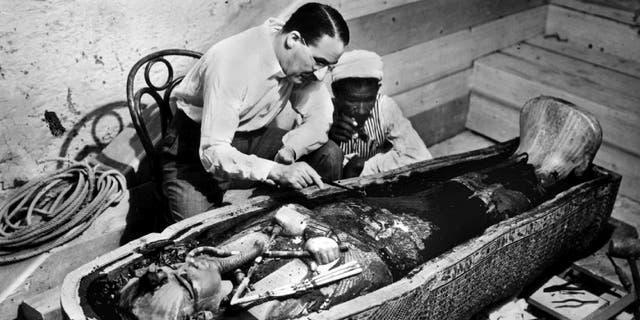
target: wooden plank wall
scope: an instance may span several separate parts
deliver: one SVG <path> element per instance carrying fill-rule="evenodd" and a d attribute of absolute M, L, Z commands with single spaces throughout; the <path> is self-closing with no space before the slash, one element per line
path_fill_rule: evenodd
<path fill-rule="evenodd" d="M 503 141 L 518 135 L 518 110 L 528 99 L 540 95 L 550 95 L 570 101 L 595 115 L 603 128 L 603 143 L 596 157 L 596 163 L 623 175 L 620 193 L 636 201 L 640 200 L 640 107 L 640 37 L 634 25 L 628 23 L 626 11 L 596 4 L 570 0 L 554 0 L 560 5 L 550 5 L 545 34 L 475 61 L 471 83 L 470 108 L 467 125 L 471 129 L 496 140 Z"/>

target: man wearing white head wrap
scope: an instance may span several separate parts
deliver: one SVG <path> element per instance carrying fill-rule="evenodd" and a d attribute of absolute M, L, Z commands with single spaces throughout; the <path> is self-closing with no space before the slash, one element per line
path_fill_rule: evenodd
<path fill-rule="evenodd" d="M 332 73 L 332 87 L 334 95 L 334 121 L 328 136 L 339 144 L 345 156 L 345 166 L 343 172 L 343 178 L 366 175 L 390 170 L 408 164 L 433 158 L 424 143 L 397 105 L 391 98 L 379 92 L 383 74 L 383 65 L 381 57 L 373 52 L 362 50 L 356 50 L 342 54 Z"/>

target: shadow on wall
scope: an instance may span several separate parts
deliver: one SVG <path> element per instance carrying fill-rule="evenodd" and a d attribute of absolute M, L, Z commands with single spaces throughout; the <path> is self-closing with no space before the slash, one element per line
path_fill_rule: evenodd
<path fill-rule="evenodd" d="M 72 144 L 79 137 L 79 131 L 91 122 L 90 130 L 93 144 L 85 144 L 72 159 L 78 161 L 94 157 L 101 152 L 103 148 L 107 146 L 115 136 L 125 129 L 125 123 L 121 115 L 116 111 L 127 107 L 126 101 L 116 101 L 97 108 L 78 121 L 68 133 L 60 149 L 59 156 L 64 158 L 69 156 L 70 148 Z M 116 130 L 111 130 L 105 134 L 98 134 L 98 128 L 105 125 L 105 121 L 110 126 L 116 125 Z M 62 164 L 57 165 L 60 168 Z"/>
<path fill-rule="evenodd" d="M 129 125 L 129 118 L 124 119 L 120 112 L 124 111 L 128 114 L 126 101 L 116 101 L 97 108 L 83 117 L 68 132 L 60 149 L 59 156 L 72 158 L 77 161 L 88 159 L 95 159 L 110 142 Z M 126 225 L 120 240 L 121 245 L 151 232 L 159 232 L 169 224 L 164 220 L 165 209 L 164 202 L 156 195 L 153 183 L 145 183 L 133 189 L 129 188 L 130 195 L 129 200 L 129 210 L 126 216 Z M 82 144 L 87 134 L 80 134 L 80 131 L 90 130 L 91 142 Z M 98 132 L 101 127 L 114 128 L 105 133 Z M 71 154 L 76 147 L 72 146 L 80 146 L 75 156 Z M 134 144 L 136 139 L 135 135 L 129 143 Z M 58 168 L 62 167 L 64 163 L 59 163 Z"/>

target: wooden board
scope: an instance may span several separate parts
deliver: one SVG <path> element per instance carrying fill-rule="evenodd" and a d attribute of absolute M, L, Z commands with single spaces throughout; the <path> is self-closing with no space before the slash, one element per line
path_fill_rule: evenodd
<path fill-rule="evenodd" d="M 570 66 L 560 69 L 546 65 L 554 62 L 543 61 L 536 63 L 501 53 L 497 53 L 477 60 L 475 64 L 471 84 L 472 89 L 488 96 L 497 97 L 511 105 L 521 107 L 529 99 L 542 94 L 553 96 L 569 101 L 594 114 L 600 121 L 604 134 L 604 140 L 633 154 L 640 155 L 640 144 L 637 139 L 640 135 L 640 109 L 636 108 L 640 101 L 636 96 L 640 90 L 636 90 L 625 96 L 619 94 L 607 85 L 597 81 L 598 72 L 606 73 L 607 70 L 599 70 L 594 66 L 585 66 L 575 62 L 579 66 L 572 70 Z M 631 81 L 640 85 L 640 81 L 636 78 L 626 77 Z"/>
<path fill-rule="evenodd" d="M 628 24 L 598 17 L 588 14 L 553 5 L 550 5 L 546 28 L 546 34 L 558 34 L 560 38 L 586 46 L 590 45 L 604 52 L 619 56 L 623 58 L 640 62 L 640 36 L 637 29 Z"/>
<path fill-rule="evenodd" d="M 469 68 L 475 59 L 489 53 L 543 33 L 547 10 L 546 7 L 538 7 L 511 15 L 471 28 L 466 29 L 383 56 L 384 66 L 383 90 L 390 95 L 396 94 L 436 80 L 456 72 Z"/>
<path fill-rule="evenodd" d="M 581 61 L 565 55 L 560 54 L 523 43 L 503 49 L 502 52 L 539 65 L 556 70 L 560 73 L 568 73 L 576 76 L 575 78 L 582 81 L 568 84 L 580 91 L 575 91 L 582 95 L 593 100 L 597 97 L 602 95 L 602 92 L 592 93 L 588 89 L 597 89 L 604 91 L 612 96 L 621 97 L 619 103 L 622 107 L 626 107 L 624 111 L 632 112 L 636 110 L 634 103 L 640 103 L 640 93 L 637 88 L 640 88 L 640 79 L 587 62 Z"/>
<path fill-rule="evenodd" d="M 444 140 L 454 136 L 459 133 L 465 131 L 465 122 L 468 109 L 468 96 L 465 95 L 444 103 L 436 107 L 409 118 L 415 130 L 425 143 L 425 145 L 430 145 Z"/>
<path fill-rule="evenodd" d="M 414 128 L 426 144 L 430 145 L 441 141 L 463 131 L 468 107 L 468 79 L 472 71 L 468 69 L 439 80 L 402 93 L 392 97 L 401 109 L 405 117 L 409 118 Z"/>
<path fill-rule="evenodd" d="M 640 9 L 640 2 L 625 0 L 555 0 L 551 0 L 550 3 L 559 6 L 587 13 L 592 15 L 615 20 L 629 24 L 635 24 L 640 22 L 634 12 Z"/>
<path fill-rule="evenodd" d="M 593 313 L 597 310 L 610 304 L 607 301 L 586 290 L 573 286 L 571 287 L 577 289 L 567 290 L 563 290 L 552 292 L 545 292 L 545 289 L 553 286 L 568 285 L 567 281 L 557 276 L 553 276 L 550 280 L 530 296 L 527 300 L 530 304 L 534 305 L 555 318 L 565 320 L 581 320 Z M 569 300 L 586 301 L 587 303 L 581 304 L 574 302 L 569 302 Z"/>
<path fill-rule="evenodd" d="M 605 242 L 596 252 L 586 257 L 573 262 L 572 268 L 602 283 L 612 287 L 616 290 L 621 292 L 626 290 L 619 277 L 615 269 L 616 265 L 622 272 L 627 280 L 632 284 L 632 277 L 629 265 L 626 259 L 609 257 L 608 253 L 609 249 L 609 243 Z M 616 238 L 620 239 L 627 238 L 636 238 L 638 234 L 637 229 L 632 225 L 614 218 L 613 216 L 620 215 L 615 211 L 619 211 L 619 201 L 623 196 L 618 195 L 609 223 L 613 231 L 611 238 Z"/>
<path fill-rule="evenodd" d="M 469 104 L 469 111 L 467 123 L 468 128 L 483 135 L 500 142 L 508 140 L 519 135 L 519 112 L 517 106 L 490 96 L 486 96 L 477 92 L 471 92 Z M 604 167 L 615 171 L 623 176 L 621 184 L 620 193 L 637 201 L 640 200 L 640 158 L 623 151 L 618 148 L 607 143 L 603 143 L 598 152 L 594 161 L 595 163 Z M 500 116 L 488 116 L 495 113 Z"/>
<path fill-rule="evenodd" d="M 441 79 L 415 88 L 396 95 L 391 96 L 397 103 L 406 117 L 411 117 L 438 106 L 444 103 L 452 100 L 458 97 L 468 95 L 469 91 L 468 80 L 471 75 L 471 68 L 455 73 Z"/>
<path fill-rule="evenodd" d="M 60 305 L 60 287 L 55 287 L 47 291 L 27 297 L 18 307 L 19 319 L 30 320 L 63 320 L 64 318 Z"/>
<path fill-rule="evenodd" d="M 450 138 L 433 145 L 428 146 L 429 150 L 434 158 L 437 158 L 449 155 L 457 154 L 479 149 L 493 145 L 495 142 L 469 130 L 466 130 Z"/>
<path fill-rule="evenodd" d="M 596 48 L 592 48 L 568 41 L 560 41 L 556 38 L 552 37 L 539 36 L 526 41 L 526 43 L 582 61 L 591 63 L 600 67 L 621 73 L 633 77 L 640 78 L 640 62 L 626 59 L 613 55 L 609 53 L 601 52 Z"/>
<path fill-rule="evenodd" d="M 322 2 L 332 6 L 339 11 L 346 20 L 348 20 L 381 11 L 416 2 L 422 0 L 346 0 L 329 0 Z M 299 7 L 302 3 L 311 1 L 304 0 L 302 1 L 297 1 L 290 6 L 294 9 Z"/>
<path fill-rule="evenodd" d="M 353 48 L 372 50 L 384 55 L 393 52 L 465 29 L 472 27 L 515 13 L 543 5 L 545 1 L 537 0 L 513 0 L 506 3 L 490 0 L 436 0 L 432 1 L 421 1 L 401 6 L 353 19 L 348 21 L 352 40 L 349 46 Z"/>
<path fill-rule="evenodd" d="M 503 142 L 519 136 L 519 112 L 518 110 L 491 97 L 486 96 L 476 92 L 471 92 L 469 100 L 469 111 L 466 123 L 466 127 L 471 130 L 486 136 L 498 142 Z"/>
<path fill-rule="evenodd" d="M 603 144 L 594 161 L 597 164 L 615 171 L 622 175 L 623 177 L 620 188 L 620 193 L 633 199 L 636 201 L 640 201 L 640 158 L 624 151 L 616 147 L 607 144 Z"/>
<path fill-rule="evenodd" d="M 630 225 L 636 228 L 636 230 L 640 230 L 640 202 L 634 200 L 624 196 L 618 194 L 613 210 L 612 217 L 622 222 Z"/>

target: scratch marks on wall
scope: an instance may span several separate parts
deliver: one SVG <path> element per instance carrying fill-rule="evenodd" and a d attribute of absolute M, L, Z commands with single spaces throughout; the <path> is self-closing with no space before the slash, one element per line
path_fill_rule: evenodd
<path fill-rule="evenodd" d="M 68 87 L 66 101 L 67 99 L 67 105 L 70 111 L 73 113 L 78 115 L 82 113 L 77 109 L 77 105 L 73 102 L 72 95 L 72 91 L 70 87 Z"/>
<path fill-rule="evenodd" d="M 103 57 L 98 55 L 94 55 L 95 63 L 96 64 L 104 65 L 104 63 L 102 59 Z"/>

